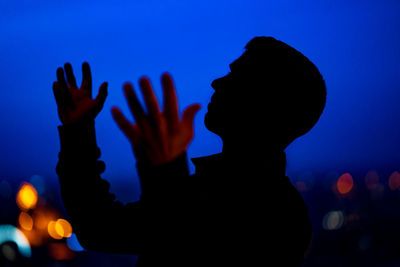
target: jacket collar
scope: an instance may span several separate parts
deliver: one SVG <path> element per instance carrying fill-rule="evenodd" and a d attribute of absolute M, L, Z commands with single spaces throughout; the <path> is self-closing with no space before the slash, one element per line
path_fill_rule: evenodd
<path fill-rule="evenodd" d="M 254 160 L 251 159 L 251 155 L 247 156 L 245 161 L 239 161 L 234 162 L 226 160 L 222 153 L 214 154 L 209 156 L 193 158 L 191 160 L 195 166 L 196 170 L 196 173 L 204 173 L 213 172 L 216 170 L 223 168 L 227 168 L 232 169 L 240 166 L 236 166 L 236 164 L 245 165 L 245 167 L 255 169 L 261 168 L 263 172 L 267 172 L 270 174 L 281 176 L 285 176 L 286 170 L 286 153 L 283 151 L 278 151 L 280 152 L 267 154 L 267 156 L 263 157 L 262 160 L 258 159 Z"/>

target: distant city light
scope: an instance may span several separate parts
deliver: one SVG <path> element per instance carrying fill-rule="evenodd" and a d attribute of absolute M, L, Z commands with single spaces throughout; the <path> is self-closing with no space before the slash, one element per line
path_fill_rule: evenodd
<path fill-rule="evenodd" d="M 64 237 L 69 238 L 72 234 L 72 228 L 69 222 L 64 219 L 58 219 L 56 222 L 55 229 L 59 235 Z"/>
<path fill-rule="evenodd" d="M 0 225 L 0 245 L 6 242 L 13 242 L 16 244 L 21 255 L 25 257 L 30 257 L 31 255 L 31 248 L 27 239 L 23 233 L 18 229 L 14 226 L 10 225 Z"/>
<path fill-rule="evenodd" d="M 340 194 L 345 194 L 349 193 L 352 189 L 354 185 L 353 179 L 351 175 L 349 173 L 345 173 L 338 179 L 337 184 L 337 189 Z"/>
<path fill-rule="evenodd" d="M 330 211 L 324 216 L 323 221 L 323 228 L 326 230 L 336 230 L 341 228 L 344 222 L 344 216 L 342 211 Z"/>
<path fill-rule="evenodd" d="M 2 253 L 7 260 L 11 262 L 15 261 L 16 257 L 17 257 L 16 252 L 13 247 L 8 244 L 6 244 L 2 246 Z"/>
<path fill-rule="evenodd" d="M 400 173 L 396 171 L 394 172 L 393 172 L 389 178 L 389 183 L 388 181 L 389 187 L 390 189 L 394 191 L 395 190 L 400 188 Z"/>
<path fill-rule="evenodd" d="M 69 222 L 64 219 L 60 219 L 56 220 L 51 220 L 48 224 L 48 233 L 52 238 L 57 239 L 67 238 L 71 237 L 72 233 L 72 228 Z"/>
<path fill-rule="evenodd" d="M 33 226 L 33 220 L 31 216 L 27 213 L 25 212 L 21 212 L 18 219 L 18 222 L 22 229 L 29 231 L 32 230 Z"/>
<path fill-rule="evenodd" d="M 56 225 L 56 221 L 50 221 L 48 224 L 48 233 L 53 239 L 57 239 L 58 240 L 63 238 L 63 231 L 62 226 L 58 225 Z M 58 234 L 61 232 L 62 232 L 62 234 Z M 55 228 L 57 227 L 58 229 Z"/>
<path fill-rule="evenodd" d="M 20 209 L 24 210 L 28 210 L 33 208 L 37 205 L 38 195 L 36 189 L 30 184 L 25 182 L 18 191 L 16 200 L 18 205 Z"/>

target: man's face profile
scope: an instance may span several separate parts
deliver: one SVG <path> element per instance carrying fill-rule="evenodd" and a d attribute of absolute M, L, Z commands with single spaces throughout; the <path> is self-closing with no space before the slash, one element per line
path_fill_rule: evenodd
<path fill-rule="evenodd" d="M 205 125 L 207 129 L 219 135 L 224 135 L 224 131 L 229 129 L 231 124 L 235 119 L 236 114 L 238 110 L 243 110 L 244 103 L 240 100 L 245 90 L 243 87 L 243 76 L 240 72 L 240 68 L 243 63 L 241 60 L 243 58 L 244 54 L 231 64 L 230 65 L 230 72 L 226 75 L 220 78 L 214 80 L 211 84 L 212 87 L 215 91 L 207 108 L 207 112 L 205 116 Z"/>
<path fill-rule="evenodd" d="M 236 58 L 229 66 L 231 71 L 226 75 L 213 81 L 211 85 L 215 91 L 208 106 L 208 112 L 206 113 L 204 122 L 207 129 L 221 137 L 238 135 L 240 131 L 245 130 L 250 131 L 256 126 L 253 125 L 259 116 L 258 111 L 260 102 L 263 103 L 269 99 L 260 99 L 265 97 L 265 92 L 261 93 L 260 89 L 265 83 L 266 78 L 261 76 L 255 69 L 258 67 L 246 50 L 237 60 Z"/>

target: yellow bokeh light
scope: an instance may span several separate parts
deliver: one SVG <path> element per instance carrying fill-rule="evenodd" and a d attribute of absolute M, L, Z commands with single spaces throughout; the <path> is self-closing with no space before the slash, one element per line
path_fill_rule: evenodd
<path fill-rule="evenodd" d="M 57 221 L 56 222 L 54 228 L 56 232 L 59 236 L 64 237 L 64 233 L 65 234 L 63 226 Z"/>
<path fill-rule="evenodd" d="M 21 212 L 18 218 L 18 221 L 21 228 L 28 231 L 32 230 L 33 226 L 33 220 L 31 216 L 27 213 L 25 212 Z"/>
<path fill-rule="evenodd" d="M 48 225 L 48 233 L 52 238 L 57 239 L 61 239 L 63 238 L 63 234 L 61 235 L 57 232 L 60 231 L 60 227 L 57 227 L 56 229 L 56 221 L 50 221 Z M 62 227 L 61 228 L 62 230 Z"/>
<path fill-rule="evenodd" d="M 72 228 L 69 222 L 64 219 L 58 219 L 56 222 L 56 226 L 55 228 L 58 234 L 63 236 L 64 237 L 68 238 L 69 237 L 72 235 Z"/>
<path fill-rule="evenodd" d="M 20 209 L 24 210 L 28 210 L 33 208 L 37 205 L 38 195 L 36 190 L 32 185 L 28 183 L 24 183 L 18 191 L 16 200 L 18 205 Z"/>

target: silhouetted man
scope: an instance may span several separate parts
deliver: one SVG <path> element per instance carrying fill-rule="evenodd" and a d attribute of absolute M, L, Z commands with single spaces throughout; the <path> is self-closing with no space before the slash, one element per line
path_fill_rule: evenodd
<path fill-rule="evenodd" d="M 100 152 L 95 139 L 94 119 L 101 110 L 107 94 L 107 84 L 103 83 L 96 98 L 92 99 L 91 77 L 89 65 L 85 62 L 82 66 L 83 77 L 82 86 L 78 90 L 70 63 L 64 65 L 67 82 L 62 68 L 57 69 L 57 81 L 53 87 L 60 119 L 63 125 L 58 127 L 61 141 L 61 149 L 56 170 L 59 175 L 63 200 L 72 224 L 80 242 L 84 248 L 107 252 L 139 254 L 137 266 L 255 266 L 299 266 L 311 239 L 311 225 L 306 204 L 285 175 L 286 160 L 284 150 L 292 141 L 308 132 L 318 120 L 325 106 L 326 93 L 325 84 L 318 70 L 308 59 L 295 49 L 271 37 L 255 37 L 246 46 L 246 51 L 230 65 L 231 73 L 212 82 L 215 92 L 211 99 L 205 119 L 206 128 L 220 136 L 223 141 L 222 153 L 193 160 L 197 172 L 189 177 L 185 151 L 193 137 L 193 119 L 200 106 L 196 104 L 189 106 L 180 117 L 174 86 L 170 74 L 162 75 L 164 111 L 160 109 L 149 80 L 144 77 L 139 82 L 147 109 L 143 109 L 130 83 L 124 84 L 124 92 L 136 124 L 129 122 L 116 106 L 111 109 L 113 117 L 132 145 L 136 157 L 142 192 L 140 200 L 125 205 L 115 200 L 115 196 L 109 193 L 109 183 L 99 177 L 105 168 L 105 163 L 99 160 Z"/>

